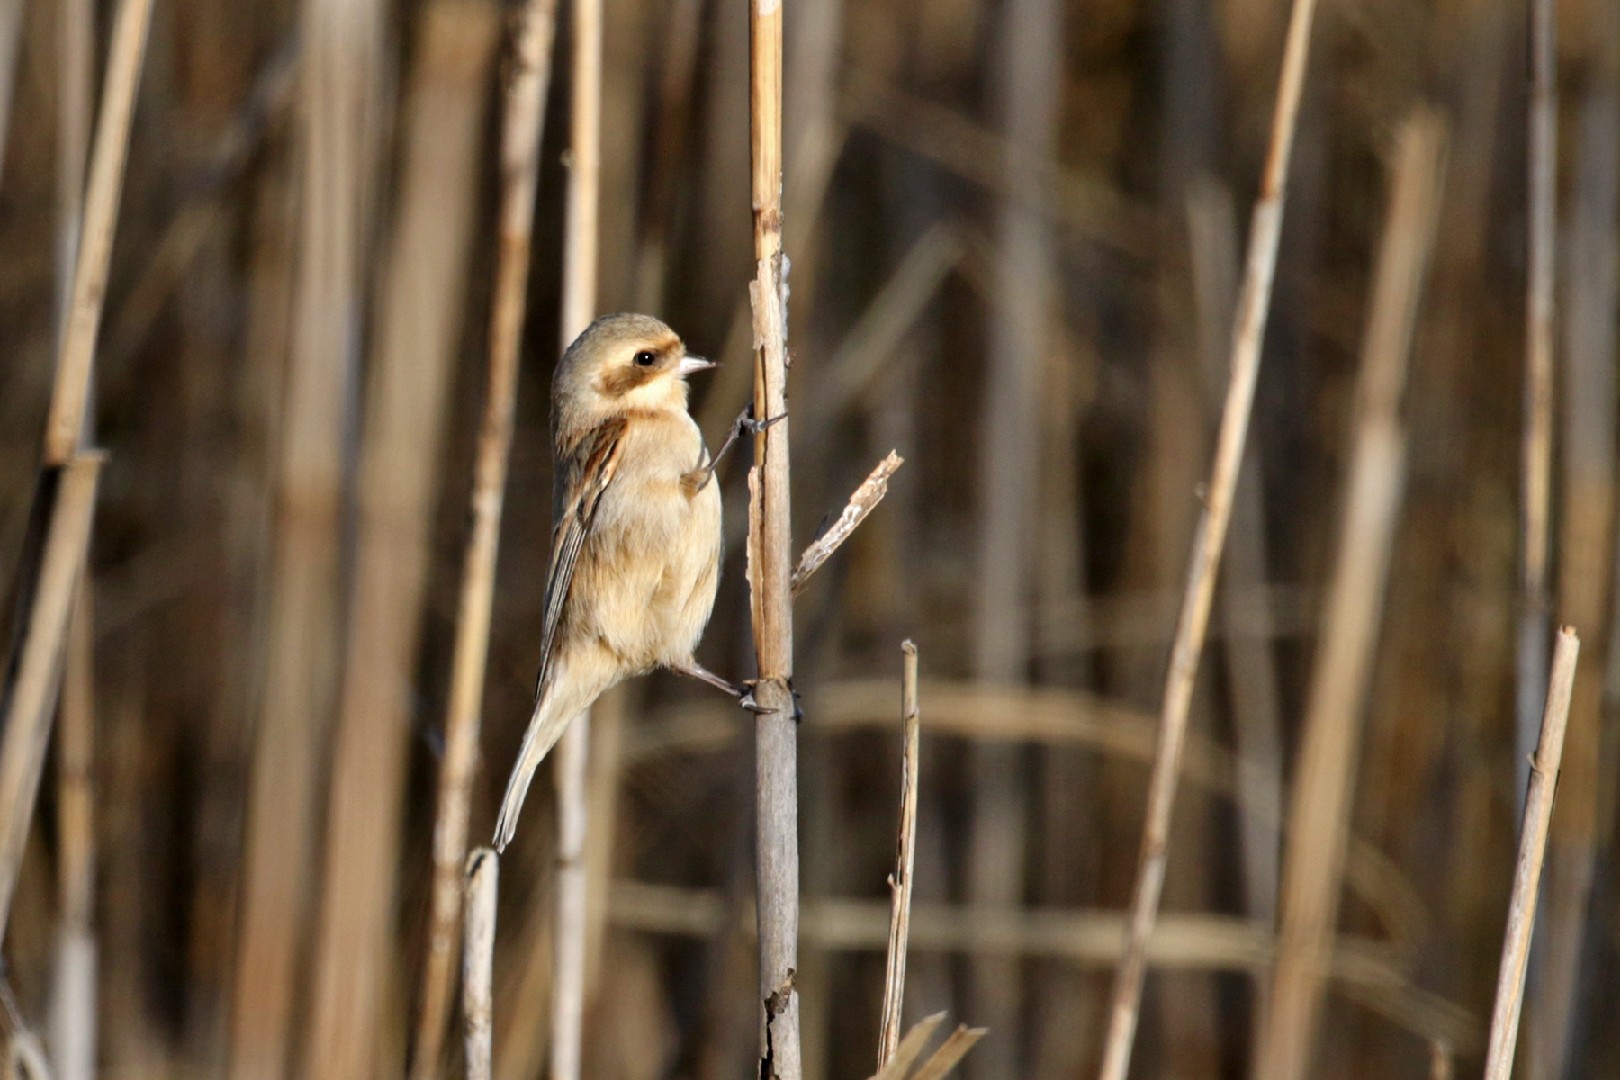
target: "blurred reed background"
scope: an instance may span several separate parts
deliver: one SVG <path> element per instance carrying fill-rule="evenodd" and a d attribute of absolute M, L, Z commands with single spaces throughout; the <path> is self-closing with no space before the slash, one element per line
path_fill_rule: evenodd
<path fill-rule="evenodd" d="M 496 0 L 156 0 L 129 139 L 84 435 L 106 462 L 73 450 L 43 498 L 96 511 L 86 585 L 66 622 L 65 684 L 5 934 L 5 1026 L 39 1031 L 57 1077 L 193 1077 L 461 1075 L 459 1040 L 424 1066 L 415 1033 L 427 960 L 435 803 L 491 335 L 512 15 Z M 1259 187 L 1290 4 L 1280 0 L 794 0 L 786 5 L 785 246 L 791 261 L 793 500 L 799 546 L 891 446 L 907 459 L 883 504 L 802 594 L 797 609 L 803 916 L 798 971 L 806 1078 L 869 1076 L 877 1047 L 900 770 L 899 641 L 921 646 L 921 788 L 906 1019 L 940 1010 L 992 1029 L 961 1067 L 970 1080 L 1095 1076 L 1137 857 L 1166 664 L 1225 389 L 1248 211 Z M 1435 1077 L 1481 1065 L 1553 620 L 1574 623 L 1584 639 L 1526 1004 L 1519 1074 L 1543 1080 L 1620 1075 L 1620 916 L 1613 854 L 1620 646 L 1614 618 L 1620 0 L 1558 3 L 1555 123 L 1532 145 L 1526 6 L 1489 0 L 1322 0 L 1311 41 L 1250 438 L 1191 719 L 1131 1075 L 1211 1080 L 1276 1066 L 1289 1010 L 1326 985 L 1305 1076 Z M 750 1076 L 756 1060 L 751 724 L 712 692 L 654 675 L 597 709 L 590 739 L 584 1076 L 608 1079 Z M 695 0 L 604 0 L 597 310 L 645 309 L 726 364 L 693 392 L 711 444 L 751 396 L 747 8 Z M 142 0 L 0 0 L 0 569 L 20 620 L 46 418 L 68 306 L 95 115 Z M 533 691 L 551 510 L 546 390 L 559 336 L 572 6 L 562 3 L 551 68 L 470 833 L 486 836 Z M 555 809 L 541 796 L 503 862 L 494 991 L 496 1077 L 543 1075 L 549 1047 Z M 702 661 L 736 679 L 754 673 L 743 565 L 744 462 L 725 466 L 729 554 Z M 1558 198 L 1531 256 L 1532 160 Z M 1557 286 L 1527 304 L 1531 267 Z"/>

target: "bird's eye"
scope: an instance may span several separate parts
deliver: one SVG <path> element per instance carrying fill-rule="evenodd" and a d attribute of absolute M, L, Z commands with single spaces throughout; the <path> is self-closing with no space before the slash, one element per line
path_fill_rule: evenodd
<path fill-rule="evenodd" d="M 656 362 L 656 358 L 655 354 L 649 351 L 638 351 L 634 357 L 634 362 L 637 366 L 644 367 L 652 367 Z"/>

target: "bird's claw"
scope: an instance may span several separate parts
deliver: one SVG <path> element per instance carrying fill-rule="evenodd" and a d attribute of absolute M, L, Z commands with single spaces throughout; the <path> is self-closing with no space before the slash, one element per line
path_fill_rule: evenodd
<path fill-rule="evenodd" d="M 754 695 L 760 680 L 745 680 L 744 685 L 746 692 L 738 699 L 741 707 L 756 715 L 774 715 L 781 710 L 761 705 Z M 786 680 L 785 684 L 790 696 L 793 709 L 791 718 L 795 724 L 803 720 L 803 712 L 799 705 L 800 695 L 790 680 Z"/>
<path fill-rule="evenodd" d="M 764 715 L 774 715 L 778 710 L 763 706 L 756 700 L 753 690 L 749 689 L 738 699 L 738 703 L 744 710 L 757 716 Z"/>
<path fill-rule="evenodd" d="M 777 423 L 787 418 L 788 413 L 784 412 L 777 415 L 763 420 L 756 420 L 746 413 L 738 418 L 737 425 L 739 429 L 751 435 L 757 435 L 761 434 Z"/>

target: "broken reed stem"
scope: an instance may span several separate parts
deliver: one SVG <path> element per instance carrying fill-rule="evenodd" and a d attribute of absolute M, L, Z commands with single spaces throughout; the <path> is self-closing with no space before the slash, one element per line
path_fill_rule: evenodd
<path fill-rule="evenodd" d="M 433 845 L 433 893 L 412 1069 L 413 1080 L 430 1080 L 438 1075 L 449 1011 L 462 888 L 462 864 L 467 842 L 470 790 L 476 767 L 500 529 L 512 436 L 514 405 L 526 301 L 539 156 L 548 87 L 557 0 L 528 0 L 521 10 L 512 36 L 501 140 L 501 184 L 496 275 L 492 299 L 486 396 L 478 436 L 468 535 L 459 600 Z"/>
<path fill-rule="evenodd" d="M 47 465 L 65 465 L 78 449 L 89 397 L 94 356 L 101 318 L 127 154 L 131 121 L 142 68 L 153 0 L 122 0 L 114 23 L 102 100 L 96 124 L 69 309 L 61 342 L 44 440 L 44 459 Z"/>
<path fill-rule="evenodd" d="M 900 1038 L 915 857 L 916 823 L 919 790 L 920 724 L 918 701 L 918 652 L 914 642 L 903 642 L 902 719 L 902 776 L 895 873 L 889 879 L 892 903 L 877 1067 L 881 1071 L 893 1057 Z"/>
<path fill-rule="evenodd" d="M 1437 215 L 1444 151 L 1444 127 L 1436 114 L 1421 109 L 1400 129 L 1357 386 L 1357 417 L 1338 546 L 1313 669 L 1287 827 L 1276 962 L 1257 1057 L 1261 1080 L 1296 1080 L 1308 1071 L 1338 912 L 1359 758 L 1359 737 L 1368 696 L 1391 554 L 1406 479 L 1406 436 L 1400 406 Z"/>
<path fill-rule="evenodd" d="M 1509 1080 L 1513 1063 L 1540 882 L 1569 713 L 1580 643 L 1574 630 L 1567 627 L 1560 630 L 1553 659 L 1541 732 L 1530 774 L 1496 995 L 1490 1030 L 1484 1080 Z"/>
<path fill-rule="evenodd" d="M 551 1042 L 551 1080 L 580 1080 L 586 974 L 588 880 L 584 859 L 588 812 L 587 768 L 591 718 L 587 709 L 569 724 L 557 746 L 556 789 L 558 829 Z M 596 315 L 599 265 L 603 16 L 603 0 L 573 0 L 570 155 L 565 207 L 560 349 L 565 349 Z"/>
<path fill-rule="evenodd" d="M 49 469 L 42 480 L 46 528 L 38 577 L 22 639 L 18 645 L 14 680 L 8 688 L 5 712 L 0 719 L 0 941 L 4 938 L 42 772 L 55 707 L 74 596 L 89 545 L 96 492 L 102 457 L 93 453 L 75 453 L 63 467 Z"/>
<path fill-rule="evenodd" d="M 1521 760 L 1529 751 L 1530 739 L 1542 710 L 1542 679 L 1546 666 L 1548 635 L 1548 579 L 1553 423 L 1557 112 L 1555 12 L 1552 0 L 1530 0 L 1528 7 L 1531 66 L 1528 154 L 1528 271 L 1526 287 L 1526 354 L 1523 440 L 1521 450 L 1521 526 L 1522 590 L 1517 649 L 1517 726 Z"/>
<path fill-rule="evenodd" d="M 1230 379 L 1205 506 L 1196 530 L 1187 583 L 1167 671 L 1158 746 L 1152 766 L 1138 868 L 1129 911 L 1126 940 L 1116 974 L 1100 1080 L 1126 1080 L 1138 1017 L 1145 969 L 1145 947 L 1156 919 L 1164 881 L 1170 823 L 1192 694 L 1204 642 L 1219 564 L 1247 435 L 1271 293 L 1286 192 L 1286 183 L 1313 22 L 1316 0 L 1293 0 L 1272 124 L 1268 157 L 1251 223 L 1243 282 L 1233 329 Z"/>
<path fill-rule="evenodd" d="M 796 597 L 814 573 L 835 553 L 887 494 L 888 481 L 905 461 L 892 449 L 852 494 L 838 518 L 802 552 L 791 578 L 791 591 Z"/>
<path fill-rule="evenodd" d="M 491 1080 L 493 1053 L 493 970 L 499 871 L 499 857 L 488 847 L 480 847 L 469 853 L 463 878 L 466 892 L 463 943 L 463 1010 L 466 1077 L 470 1080 Z"/>
<path fill-rule="evenodd" d="M 756 719 L 756 882 L 760 1013 L 760 1075 L 763 1080 L 800 1080 L 802 1073 L 798 995 L 794 987 L 799 914 L 797 711 L 793 690 L 792 568 L 787 380 L 786 259 L 782 247 L 782 145 L 783 13 L 780 0 L 753 0 L 749 3 L 751 188 L 756 276 L 750 287 L 754 352 L 754 416 L 781 419 L 755 436 L 754 464 L 749 473 L 749 527 L 747 556 L 752 628 L 759 676 L 754 695 L 764 710 Z"/>

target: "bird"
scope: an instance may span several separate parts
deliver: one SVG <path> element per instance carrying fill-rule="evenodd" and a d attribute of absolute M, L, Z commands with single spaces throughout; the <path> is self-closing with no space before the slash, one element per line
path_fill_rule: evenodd
<path fill-rule="evenodd" d="M 740 416 L 720 452 L 712 457 L 689 409 L 687 377 L 717 365 L 689 354 L 681 338 L 664 322 L 646 315 L 621 313 L 599 317 L 568 346 L 554 370 L 551 391 L 551 431 L 554 459 L 554 524 L 544 604 L 539 666 L 533 710 L 500 807 L 492 845 L 499 853 L 512 841 L 534 772 L 573 720 L 607 690 L 626 679 L 661 667 L 708 683 L 746 701 L 745 691 L 699 666 L 693 655 L 715 605 L 721 550 L 721 500 L 713 470 L 741 432 L 761 427 Z"/>

